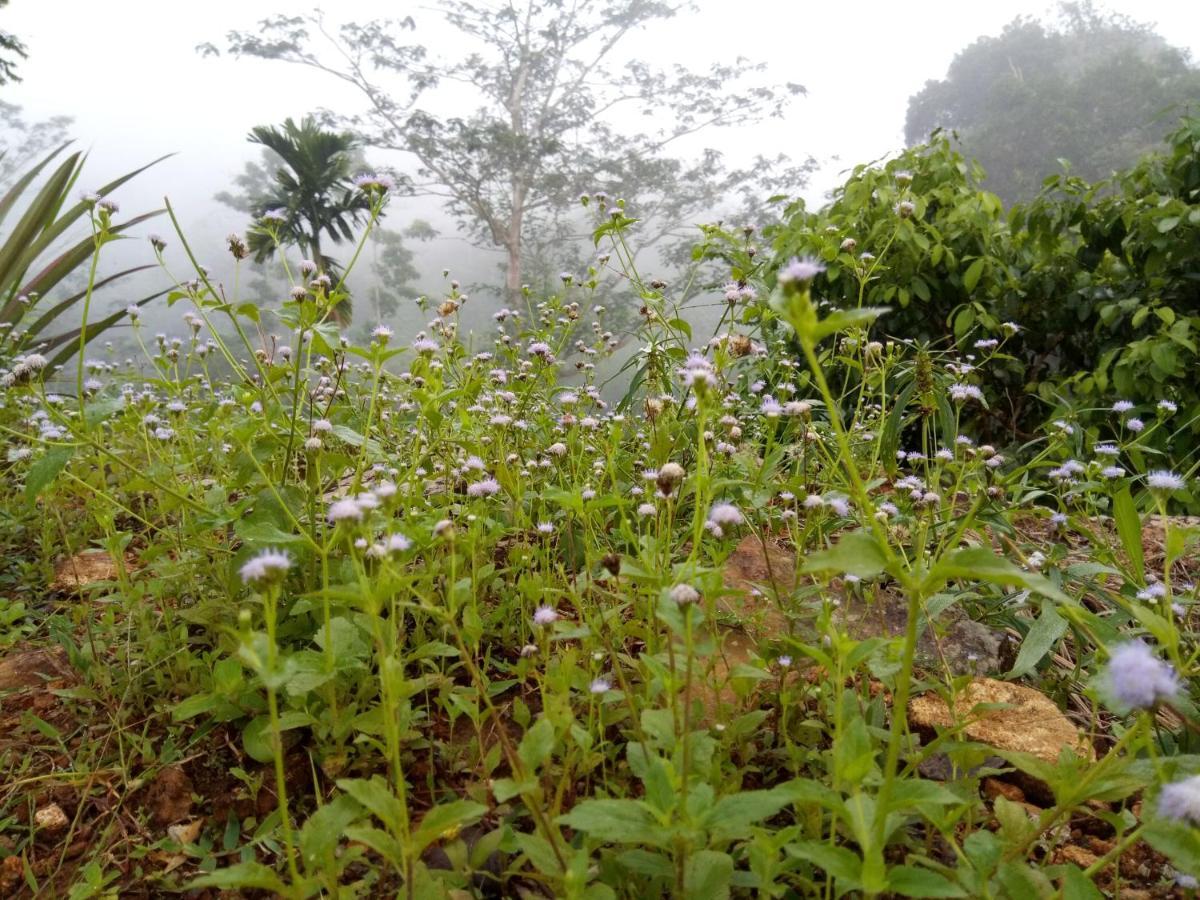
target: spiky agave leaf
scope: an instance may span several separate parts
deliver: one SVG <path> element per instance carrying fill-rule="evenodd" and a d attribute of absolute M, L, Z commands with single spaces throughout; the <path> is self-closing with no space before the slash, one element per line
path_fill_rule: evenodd
<path fill-rule="evenodd" d="M 86 290 L 75 293 L 37 314 L 19 299 L 22 295 L 43 297 L 90 260 L 96 247 L 91 234 L 56 252 L 53 248 L 66 231 L 89 214 L 90 204 L 83 199 L 67 207 L 87 156 L 76 151 L 58 163 L 38 190 L 0 246 L 0 322 L 12 326 L 31 320 L 21 331 L 27 344 L 42 344 L 51 349 L 79 341 L 80 327 L 46 337 L 44 332 L 88 295 Z M 0 199 L 0 223 L 15 209 L 30 187 L 67 147 L 65 143 L 28 170 Z M 102 185 L 96 193 L 103 197 L 168 156 L 163 156 Z M 164 211 L 159 209 L 127 220 L 109 230 L 114 237 Z M 123 317 L 122 312 L 89 324 L 85 339 L 90 340 Z M 151 266 L 137 266 L 103 278 L 93 286 L 93 291 L 118 281 Z M 68 345 L 58 355 L 66 359 L 76 350 Z M 159 292 L 139 301 L 139 305 L 165 293 Z"/>

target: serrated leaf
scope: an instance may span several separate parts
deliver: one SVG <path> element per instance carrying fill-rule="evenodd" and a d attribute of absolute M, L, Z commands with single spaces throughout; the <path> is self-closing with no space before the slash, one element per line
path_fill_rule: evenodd
<path fill-rule="evenodd" d="M 727 854 L 710 850 L 702 850 L 689 855 L 684 869 L 684 891 L 689 900 L 727 900 L 730 895 L 730 884 L 734 869 L 733 859 Z"/>
<path fill-rule="evenodd" d="M 283 531 L 274 523 L 265 519 L 256 521 L 240 520 L 235 525 L 235 532 L 245 543 L 267 546 L 285 546 L 306 543 L 305 538 L 297 534 Z"/>
<path fill-rule="evenodd" d="M 1104 900 L 1105 895 L 1096 887 L 1092 880 L 1075 865 L 1068 865 L 1063 875 L 1062 890 L 1062 900 Z"/>
<path fill-rule="evenodd" d="M 250 720 L 243 729 L 243 746 L 249 756 L 258 762 L 267 763 L 274 759 L 272 748 L 272 731 L 270 717 L 263 715 Z M 279 717 L 279 733 L 312 724 L 312 717 L 306 713 L 295 711 L 282 713 Z"/>
<path fill-rule="evenodd" d="M 752 824 L 774 815 L 791 803 L 791 799 L 786 792 L 771 790 L 750 790 L 721 798 L 708 812 L 703 819 L 713 841 L 731 840 L 748 835 Z"/>
<path fill-rule="evenodd" d="M 379 819 L 391 831 L 398 831 L 403 823 L 404 808 L 385 778 L 379 775 L 375 775 L 368 779 L 338 779 L 337 787 L 354 798 L 364 807 Z"/>
<path fill-rule="evenodd" d="M 343 837 L 345 829 L 362 816 L 361 807 L 353 797 L 343 794 L 324 804 L 307 819 L 300 830 L 299 847 L 307 869 L 315 869 L 327 864 Z"/>
<path fill-rule="evenodd" d="M 630 799 L 590 799 L 578 804 L 568 813 L 558 818 L 560 822 L 597 840 L 625 844 L 644 844 L 655 847 L 666 847 L 670 844 L 671 832 L 662 826 L 643 802 Z"/>
<path fill-rule="evenodd" d="M 1143 834 L 1144 839 L 1156 850 L 1168 857 L 1176 865 L 1189 874 L 1200 875 L 1200 830 L 1185 822 L 1177 822 L 1160 819 L 1154 819 L 1147 824 Z"/>

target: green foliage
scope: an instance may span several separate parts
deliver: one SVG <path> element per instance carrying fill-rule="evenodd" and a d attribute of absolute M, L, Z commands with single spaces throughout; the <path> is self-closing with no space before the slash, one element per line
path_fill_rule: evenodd
<path fill-rule="evenodd" d="M 352 133 L 327 130 L 309 115 L 298 124 L 290 117 L 280 126 L 255 126 L 247 139 L 271 152 L 267 159 L 278 163 L 265 186 L 253 176 L 265 173 L 249 165 L 242 181 L 251 193 L 237 199 L 224 194 L 218 198 L 249 211 L 259 223 L 248 233 L 247 247 L 258 264 L 272 257 L 281 246 L 295 246 L 321 269 L 337 279 L 343 268 L 322 250 L 322 235 L 335 243 L 353 242 L 356 229 L 366 223 L 371 209 L 370 198 L 353 184 L 352 177 L 359 141 Z M 334 312 L 339 322 L 348 322 L 351 309 L 348 297 Z"/>
<path fill-rule="evenodd" d="M 635 217 L 596 209 L 595 240 L 617 256 L 642 303 L 632 383 L 619 406 L 597 373 L 614 350 L 595 283 L 562 279 L 552 294 L 525 293 L 537 315 L 502 311 L 485 351 L 460 329 L 457 285 L 435 301 L 437 319 L 407 346 L 386 328 L 357 343 L 330 324 L 343 292 L 293 281 L 270 302 L 212 280 L 177 233 L 196 274 L 167 298 L 186 307 L 193 340 L 147 342 L 130 322 L 145 359 L 113 367 L 106 382 L 68 398 L 47 392 L 44 370 L 23 363 L 0 375 L 0 586 L 35 602 L 0 602 L 1 645 L 47 634 L 73 676 L 2 709 L 0 836 L 32 893 L 87 897 L 131 887 L 169 894 L 212 888 L 289 897 L 515 895 L 532 890 L 570 900 L 823 896 L 985 897 L 1090 896 L 1088 882 L 1123 890 L 1122 856 L 1144 842 L 1184 869 L 1194 866 L 1199 662 L 1193 648 L 1200 597 L 1191 551 L 1200 530 L 1164 517 L 1160 554 L 1144 551 L 1146 511 L 1193 499 L 1194 473 L 1157 472 L 1153 427 L 1107 432 L 1052 423 L 1035 442 L 998 449 L 970 439 L 962 425 L 1041 336 L 1020 329 L 995 348 L 953 325 L 981 291 L 1019 299 L 1028 234 L 1010 235 L 994 198 L 965 184 L 961 161 L 945 146 L 907 157 L 914 174 L 860 170 L 824 220 L 796 208 L 776 236 L 781 252 L 820 256 L 776 269 L 751 251 L 750 231 L 707 227 L 697 257 L 729 265 L 723 317 L 701 336 L 680 315 L 684 291 L 644 280 L 625 254 Z M 43 863 L 61 858 L 44 798 L 70 797 L 88 858 L 58 874 Z M 183 769 L 189 821 L 170 828 L 130 820 L 166 790 L 165 768 Z M 1042 691 L 1016 711 L 973 701 L 981 672 Z M 945 345 L 873 340 L 885 327 L 950 328 Z M 105 551 L 112 568 L 77 588 L 68 578 L 84 546 Z M 1087 866 L 1068 866 L 1086 830 L 1113 848 Z M 369 221 L 350 259 L 358 261 L 390 195 L 371 189 Z M 990 647 L 1002 629 L 1020 643 L 1011 665 Z M 1037 807 L 1006 796 L 1017 773 Z M 49 604 L 42 592 L 58 557 L 64 562 Z M 98 235 L 109 234 L 112 211 L 99 211 Z M 1163 862 L 1138 884 L 1171 877 Z M 112 801 L 119 777 L 130 803 Z M 844 244 L 849 220 L 861 244 Z"/>
<path fill-rule="evenodd" d="M 772 233 L 778 264 L 800 254 L 819 258 L 829 268 L 818 284 L 819 293 L 840 308 L 887 304 L 893 308 L 880 327 L 887 335 L 972 352 L 989 361 L 981 382 L 987 401 L 971 418 L 983 438 L 1006 441 L 1027 436 L 1045 420 L 1072 408 L 1071 420 L 1117 437 L 1120 428 L 1105 409 L 1114 393 L 1136 405 L 1132 414 L 1163 421 L 1145 439 L 1156 454 L 1170 449 L 1180 462 L 1200 448 L 1200 388 L 1190 374 L 1198 363 L 1195 273 L 1200 266 L 1200 161 L 1200 119 L 1187 119 L 1168 137 L 1168 152 L 1149 155 L 1133 168 L 1094 185 L 1073 177 L 1050 178 L 1042 195 L 1006 214 L 998 197 L 980 188 L 981 170 L 967 162 L 944 135 L 881 166 L 858 166 L 827 207 L 814 214 L 797 202 L 786 209 L 785 223 Z M 1175 419 L 1157 405 L 1162 400 L 1179 408 Z M 897 212 L 902 202 L 912 203 L 911 215 Z"/>

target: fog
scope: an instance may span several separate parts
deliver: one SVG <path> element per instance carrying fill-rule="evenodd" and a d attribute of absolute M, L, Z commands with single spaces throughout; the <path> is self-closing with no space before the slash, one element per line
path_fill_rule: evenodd
<path fill-rule="evenodd" d="M 227 258 L 221 238 L 247 226 L 245 216 L 212 200 L 260 151 L 244 140 L 251 126 L 281 122 L 322 106 L 349 112 L 363 107 L 361 97 L 329 76 L 283 63 L 232 57 L 202 58 L 195 46 L 210 41 L 220 46 L 227 30 L 252 30 L 259 19 L 276 13 L 303 14 L 309 6 L 277 0 L 207 0 L 203 3 L 138 0 L 16 0 L 0 12 L 0 27 L 22 39 L 30 54 L 17 68 L 23 81 L 0 87 L 0 99 L 23 107 L 26 119 L 73 116 L 72 134 L 90 153 L 81 188 L 93 186 L 166 153 L 176 154 L 117 192 L 123 216 L 154 208 L 168 195 L 201 260 L 221 275 Z M 852 166 L 902 149 L 907 100 L 929 80 L 943 77 L 955 54 L 983 34 L 998 34 L 1017 14 L 1049 15 L 1051 6 L 1029 2 L 967 3 L 960 2 L 809 4 L 745 0 L 700 0 L 697 9 L 633 34 L 621 44 L 619 57 L 661 65 L 679 63 L 698 68 L 739 57 L 768 63 L 767 81 L 803 83 L 808 95 L 794 99 L 786 116 L 735 131 L 704 132 L 686 151 L 715 146 L 733 163 L 745 163 L 758 154 L 816 158 L 820 166 L 807 185 L 796 185 L 794 192 L 816 205 Z M 486 280 L 502 285 L 499 253 L 470 246 L 429 198 L 392 203 L 388 225 L 400 228 L 414 218 L 430 219 L 443 234 L 436 241 L 409 244 L 416 254 L 421 291 L 440 291 L 443 268 L 466 281 Z M 452 56 L 463 49 L 435 6 L 361 0 L 345 0 L 326 12 L 331 22 L 412 15 L 418 26 L 411 38 L 426 42 L 434 56 Z M 1154 25 L 1167 41 L 1200 57 L 1200 6 L 1173 0 L 1108 3 L 1105 8 Z M 182 277 L 188 277 L 168 222 L 161 219 L 136 233 L 158 232 L 169 238 L 168 258 Z M 114 249 L 114 262 L 152 261 L 146 241 L 129 241 Z M 403 158 L 368 152 L 369 159 L 404 166 Z M 114 293 L 105 303 L 112 309 L 127 301 Z M 403 328 L 419 321 L 404 315 Z"/>

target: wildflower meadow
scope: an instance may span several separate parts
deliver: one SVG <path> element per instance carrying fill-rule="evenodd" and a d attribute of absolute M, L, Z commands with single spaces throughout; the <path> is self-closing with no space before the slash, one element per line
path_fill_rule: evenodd
<path fill-rule="evenodd" d="M 1041 349 L 1060 310 L 1034 284 L 1078 297 L 1080 246 L 1055 243 L 1049 201 L 1005 220 L 961 180 L 964 167 L 943 144 L 857 171 L 823 212 L 794 205 L 772 227 L 713 223 L 698 229 L 693 256 L 714 326 L 701 330 L 676 287 L 639 268 L 637 204 L 585 195 L 596 257 L 549 292 L 523 287 L 469 330 L 460 321 L 478 303 L 448 270 L 440 292 L 415 298 L 426 325 L 415 334 L 372 322 L 356 340 L 339 320 L 348 277 L 396 190 L 387 175 L 357 179 L 367 222 L 340 271 L 281 247 L 274 261 L 290 287 L 273 297 L 210 274 L 197 260 L 224 251 L 238 272 L 252 244 L 278 242 L 289 212 L 270 210 L 222 247 L 195 247 L 172 208 L 143 253 L 171 287 L 148 301 L 97 314 L 97 268 L 124 225 L 116 187 L 78 200 L 84 238 L 81 326 L 48 347 L 28 292 L 0 312 L 0 543 L 0 883 L 6 896 L 377 897 L 1159 897 L 1188 895 L 1200 874 L 1200 713 L 1197 709 L 1196 369 L 1174 369 L 1192 340 L 1195 288 L 1170 294 L 1173 259 L 1194 259 L 1200 208 L 1185 190 L 1127 215 L 1160 215 L 1146 231 L 1156 279 L 1147 361 L 1120 335 L 1101 379 L 1091 361 L 1050 378 Z M 88 327 L 100 321 L 127 334 L 137 354 L 121 360 Z M 1112 247 L 1121 262 L 1089 278 L 1130 279 L 1151 263 Z M 1112 189 L 1079 200 L 1081 218 L 1122 202 Z M 1053 353 L 1106 352 L 1100 330 Z M 165 309 L 175 327 L 153 334 L 143 319 Z M 1113 329 L 1133 308 L 1100 314 Z"/>

